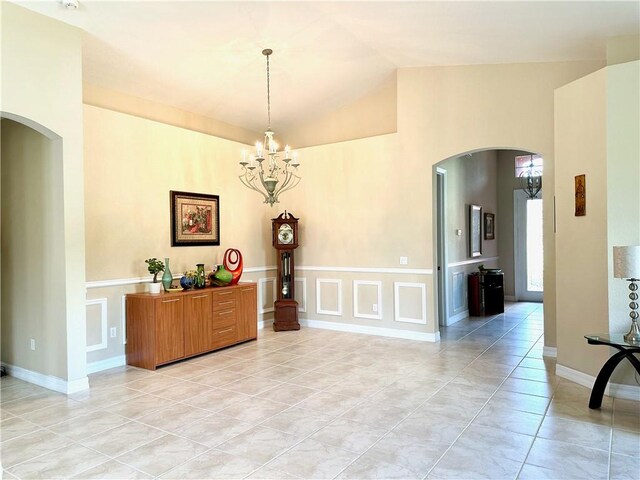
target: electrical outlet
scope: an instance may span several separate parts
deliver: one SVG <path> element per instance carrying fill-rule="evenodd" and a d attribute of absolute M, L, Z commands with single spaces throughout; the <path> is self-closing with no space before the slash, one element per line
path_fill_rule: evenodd
<path fill-rule="evenodd" d="M 110 330 L 110 338 L 115 338 L 117 335 L 117 327 L 111 327 Z"/>
<path fill-rule="evenodd" d="M 408 265 L 408 257 L 401 256 L 399 260 L 400 265 Z"/>
<path fill-rule="evenodd" d="M 378 311 L 378 306 L 377 304 L 373 304 L 372 307 L 372 311 L 375 313 L 379 312 Z"/>
<path fill-rule="evenodd" d="M 30 346 L 31 350 L 36 350 L 36 344 L 35 339 L 31 339 L 30 342 Z"/>

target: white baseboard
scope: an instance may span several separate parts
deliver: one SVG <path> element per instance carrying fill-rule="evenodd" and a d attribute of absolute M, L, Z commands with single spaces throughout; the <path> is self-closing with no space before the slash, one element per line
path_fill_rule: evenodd
<path fill-rule="evenodd" d="M 617 398 L 623 399 L 640 401 L 640 386 L 618 384 L 609 382 L 605 389 L 605 395 Z M 574 382 L 591 389 L 595 382 L 596 377 L 590 375 L 562 365 L 558 364 L 556 366 L 556 375 Z"/>
<path fill-rule="evenodd" d="M 258 329 L 261 330 L 270 327 L 273 323 L 273 319 L 268 319 L 264 320 L 258 321 Z"/>
<path fill-rule="evenodd" d="M 557 358 L 557 348 L 555 347 L 544 346 L 543 349 L 543 356 L 546 357 Z"/>
<path fill-rule="evenodd" d="M 105 370 L 126 365 L 126 355 L 120 355 L 115 357 L 111 357 L 103 360 L 92 362 L 87 364 L 87 374 L 96 373 Z"/>
<path fill-rule="evenodd" d="M 457 322 L 466 318 L 469 317 L 469 313 L 468 309 L 463 311 L 459 313 L 449 317 L 445 320 L 446 324 L 446 326 L 450 326 Z"/>
<path fill-rule="evenodd" d="M 437 342 L 441 339 L 439 332 L 433 333 L 394 329 L 389 328 L 368 326 L 340 323 L 309 319 L 300 319 L 301 325 L 313 328 L 327 329 L 331 330 L 380 336 L 431 342 Z"/>
<path fill-rule="evenodd" d="M 517 300 L 516 296 L 509 296 L 505 295 L 504 298 L 505 301 L 514 302 L 518 301 Z"/>
<path fill-rule="evenodd" d="M 72 394 L 89 388 L 88 378 L 86 377 L 76 380 L 68 381 L 58 377 L 44 374 L 8 364 L 4 363 L 2 365 L 6 368 L 7 374 L 24 381 L 55 391 L 66 394 Z"/>

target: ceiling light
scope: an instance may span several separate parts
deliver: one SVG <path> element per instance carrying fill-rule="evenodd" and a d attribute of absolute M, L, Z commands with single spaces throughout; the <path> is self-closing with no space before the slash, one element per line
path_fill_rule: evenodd
<path fill-rule="evenodd" d="M 264 202 L 271 206 L 275 203 L 279 203 L 278 199 L 280 194 L 295 187 L 302 180 L 297 174 L 299 163 L 296 153 L 292 152 L 288 144 L 283 151 L 278 152 L 278 145 L 274 139 L 274 133 L 271 128 L 270 85 L 269 56 L 273 53 L 271 49 L 266 49 L 261 52 L 266 58 L 267 97 L 268 127 L 264 134 L 263 142 L 256 142 L 255 153 L 249 155 L 246 151 L 242 151 L 242 159 L 239 163 L 242 167 L 242 172 L 238 179 L 247 187 L 258 192 L 264 196 Z M 284 157 L 280 163 L 280 156 Z"/>
<path fill-rule="evenodd" d="M 542 174 L 536 167 L 534 164 L 534 155 L 530 155 L 530 162 L 519 175 L 519 179 L 521 188 L 527 195 L 527 199 L 537 199 L 542 186 Z"/>

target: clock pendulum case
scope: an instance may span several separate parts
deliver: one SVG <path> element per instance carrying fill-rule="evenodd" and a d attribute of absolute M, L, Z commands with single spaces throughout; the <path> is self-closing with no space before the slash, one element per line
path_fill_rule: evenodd
<path fill-rule="evenodd" d="M 295 299 L 295 271 L 294 252 L 298 245 L 298 219 L 286 211 L 272 220 L 272 243 L 277 252 L 277 299 L 274 304 L 274 320 L 273 325 L 274 331 L 299 330 L 300 326 L 298 319 L 298 305 Z"/>

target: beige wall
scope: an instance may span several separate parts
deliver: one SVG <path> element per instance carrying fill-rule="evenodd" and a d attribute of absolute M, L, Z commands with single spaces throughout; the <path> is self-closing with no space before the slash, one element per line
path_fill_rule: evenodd
<path fill-rule="evenodd" d="M 608 349 L 590 346 L 581 338 L 583 334 L 605 332 L 624 333 L 629 329 L 627 290 L 626 282 L 612 277 L 612 246 L 617 245 L 636 245 L 640 243 L 640 218 L 638 212 L 640 196 L 636 187 L 640 178 L 640 132 L 639 62 L 635 61 L 607 67 L 562 88 L 556 92 L 556 200 L 558 233 L 556 237 L 557 269 L 557 338 L 559 366 L 595 376 L 609 355 Z M 574 217 L 574 175 L 586 174 L 586 216 Z M 633 368 L 622 363 L 615 372 L 614 381 L 634 385 Z"/>
<path fill-rule="evenodd" d="M 609 289 L 608 290 L 609 316 L 609 331 L 616 333 L 626 333 L 630 327 L 628 289 L 628 282 L 620 279 L 613 278 L 612 255 L 612 246 L 623 245 L 640 245 L 640 156 L 640 61 L 635 61 L 607 67 L 607 84 L 606 88 L 607 110 L 607 247 Z M 614 381 L 635 385 L 634 375 L 635 371 L 631 366 L 625 364 L 623 368 L 617 369 Z"/>
<path fill-rule="evenodd" d="M 62 160 L 55 174 L 60 175 L 63 188 L 62 210 L 56 211 L 57 217 L 62 220 L 56 227 L 61 233 L 56 237 L 61 243 L 55 250 L 64 254 L 64 267 L 55 286 L 58 296 L 63 297 L 64 310 L 50 312 L 46 319 L 47 324 L 62 332 L 66 339 L 66 349 L 61 345 L 52 345 L 45 340 L 36 351 L 36 356 L 43 355 L 47 358 L 45 373 L 68 381 L 62 388 L 73 390 L 86 387 L 85 360 L 84 253 L 84 190 L 82 156 L 81 32 L 77 29 L 6 2 L 2 2 L 2 85 L 0 110 L 3 117 L 16 119 L 61 142 Z M 29 351 L 29 345 L 12 345 L 15 358 L 23 358 L 34 354 Z M 32 302 L 28 289 L 24 289 L 15 301 Z M 55 355 L 46 352 L 56 351 Z"/>
<path fill-rule="evenodd" d="M 588 346 L 582 335 L 592 333 L 607 332 L 609 328 L 607 296 L 608 284 L 607 205 L 606 86 L 606 71 L 602 69 L 557 90 L 555 97 L 556 101 L 556 185 L 555 189 L 557 224 L 556 244 L 557 308 L 557 354 L 558 364 L 592 375 L 596 374 L 609 355 L 608 349 Z M 574 176 L 586 174 L 586 191 L 587 197 L 586 216 L 574 217 Z"/>
<path fill-rule="evenodd" d="M 65 299 L 59 287 L 64 285 L 65 262 L 64 233 L 60 226 L 63 222 L 62 152 L 60 142 L 49 139 L 34 130 L 19 123 L 4 119 L 1 123 L 2 146 L 1 159 L 2 197 L 2 277 L 2 362 L 48 375 L 64 377 L 66 352 L 66 329 L 60 327 L 65 325 Z M 30 349 L 30 339 L 36 341 L 36 351 Z"/>

